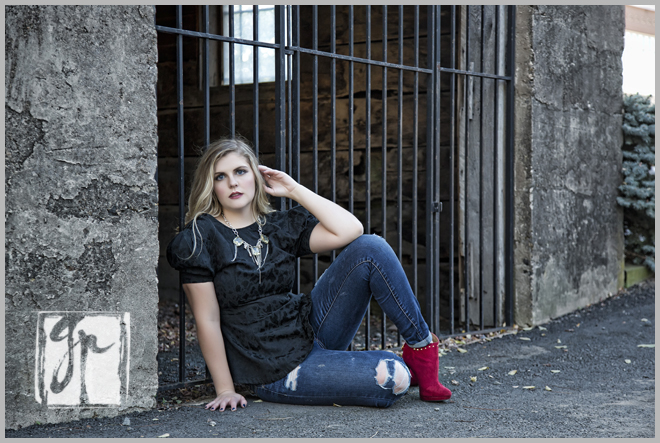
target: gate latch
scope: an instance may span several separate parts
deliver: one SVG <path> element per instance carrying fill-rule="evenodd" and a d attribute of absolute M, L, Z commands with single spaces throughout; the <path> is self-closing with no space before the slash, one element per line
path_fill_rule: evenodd
<path fill-rule="evenodd" d="M 433 205 L 433 212 L 442 212 L 442 202 L 434 202 Z"/>

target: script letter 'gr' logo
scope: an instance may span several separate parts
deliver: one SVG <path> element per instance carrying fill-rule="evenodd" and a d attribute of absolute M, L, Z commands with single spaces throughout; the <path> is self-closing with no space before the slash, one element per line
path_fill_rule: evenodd
<path fill-rule="evenodd" d="M 37 401 L 51 407 L 110 407 L 120 405 L 128 390 L 128 376 L 130 313 L 104 312 L 40 312 L 38 321 L 35 380 L 35 396 Z"/>

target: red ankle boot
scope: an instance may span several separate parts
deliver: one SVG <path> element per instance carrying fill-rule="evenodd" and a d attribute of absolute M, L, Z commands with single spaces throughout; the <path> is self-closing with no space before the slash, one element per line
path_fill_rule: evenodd
<path fill-rule="evenodd" d="M 433 342 L 422 348 L 411 348 L 405 343 L 403 347 L 403 359 L 410 371 L 411 375 L 411 386 L 420 385 L 420 398 L 425 401 L 440 401 L 449 399 L 451 396 L 451 391 L 445 387 L 438 381 L 439 367 L 439 359 L 438 348 L 439 340 L 435 334 L 433 334 Z"/>

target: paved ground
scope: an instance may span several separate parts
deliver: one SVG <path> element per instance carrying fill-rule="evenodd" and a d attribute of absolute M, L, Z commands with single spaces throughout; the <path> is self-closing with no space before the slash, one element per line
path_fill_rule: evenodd
<path fill-rule="evenodd" d="M 35 425 L 15 431 L 5 430 L 5 437 L 156 437 L 167 434 L 171 437 L 538 437 L 655 437 L 655 348 L 638 346 L 655 343 L 655 282 L 639 285 L 626 292 L 600 303 L 528 331 L 466 346 L 467 353 L 451 352 L 441 358 L 441 381 L 453 390 L 451 401 L 436 403 L 420 402 L 417 388 L 412 388 L 404 398 L 388 409 L 357 407 L 319 407 L 280 405 L 248 399 L 248 408 L 234 412 L 213 412 L 205 410 L 202 404 L 181 404 L 178 409 L 155 410 L 112 418 L 82 420 L 66 424 Z M 127 417 L 131 426 L 121 425 Z"/>

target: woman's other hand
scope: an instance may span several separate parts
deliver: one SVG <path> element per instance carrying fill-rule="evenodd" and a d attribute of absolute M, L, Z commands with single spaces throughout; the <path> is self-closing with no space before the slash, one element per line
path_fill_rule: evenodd
<path fill-rule="evenodd" d="M 275 197 L 285 197 L 290 198 L 293 191 L 299 184 L 287 174 L 281 171 L 269 168 L 259 164 L 259 170 L 267 184 L 264 188 L 265 192 Z"/>
<path fill-rule="evenodd" d="M 231 410 L 236 410 L 239 405 L 243 408 L 245 408 L 247 404 L 246 399 L 241 395 L 234 392 L 222 392 L 212 401 L 205 406 L 205 409 L 209 409 L 214 410 L 218 409 L 223 412 L 226 407 L 231 407 Z"/>

